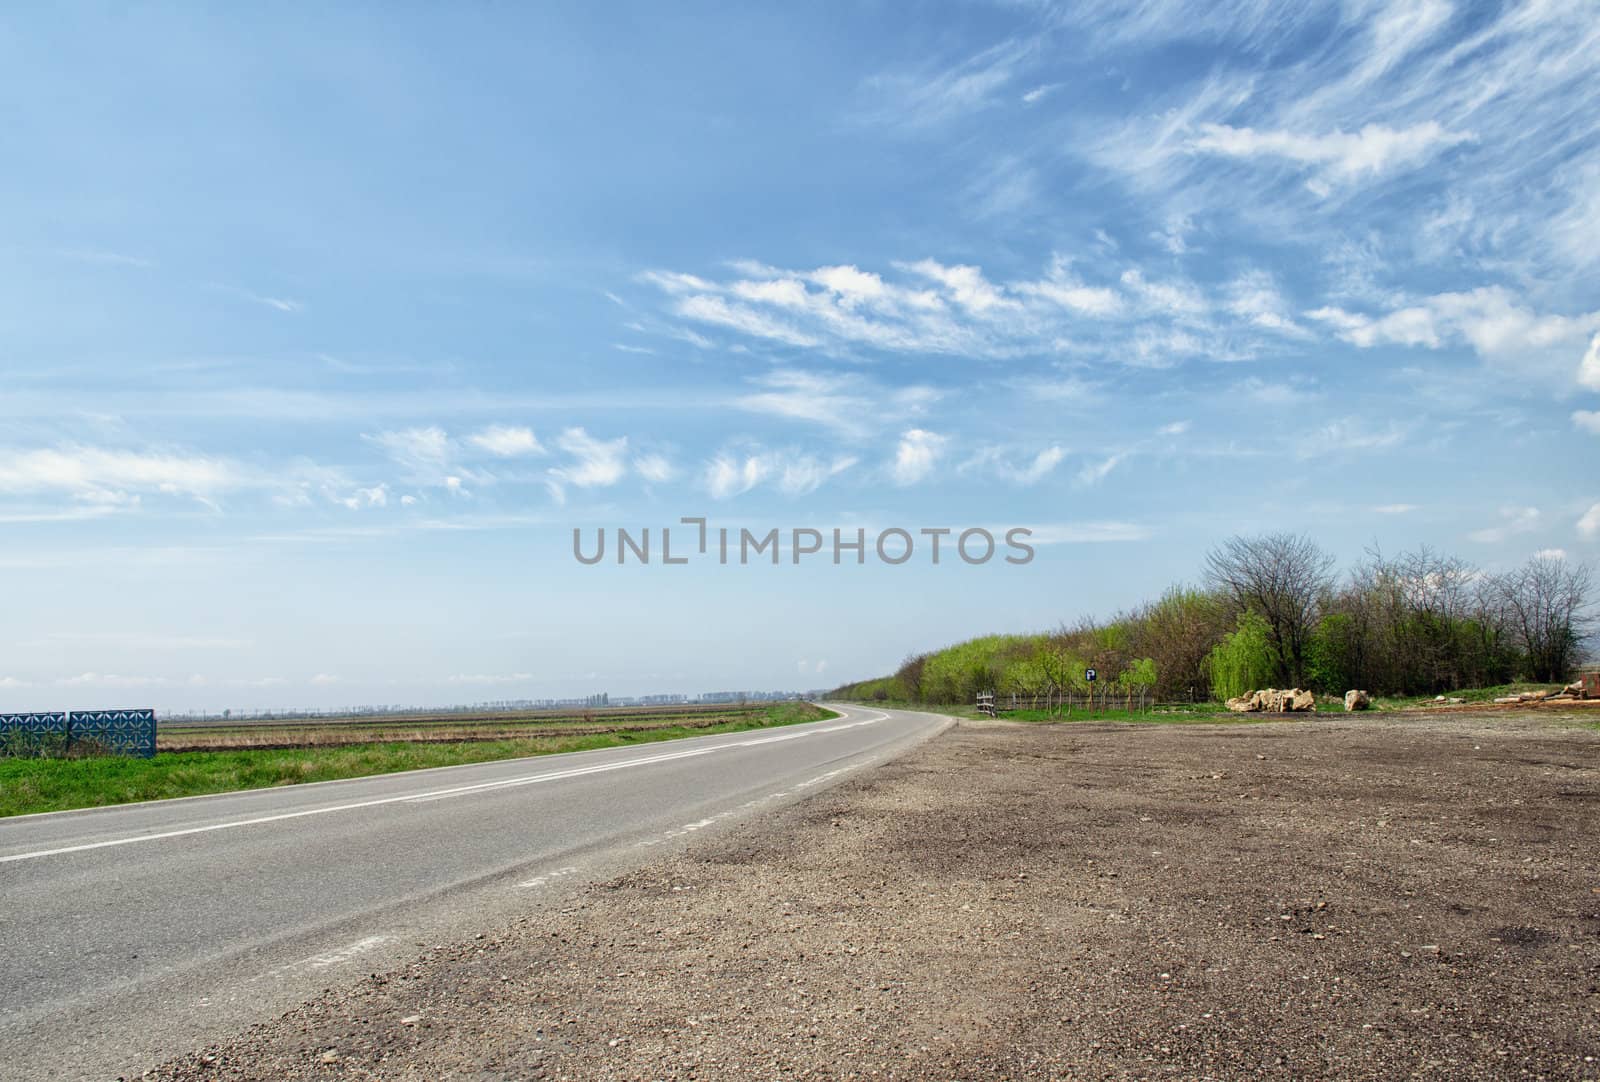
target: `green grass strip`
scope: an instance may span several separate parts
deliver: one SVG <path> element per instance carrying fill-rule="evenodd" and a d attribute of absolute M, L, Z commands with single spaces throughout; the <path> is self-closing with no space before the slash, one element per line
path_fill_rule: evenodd
<path fill-rule="evenodd" d="M 435 767 L 652 743 L 686 737 L 745 731 L 838 717 L 837 713 L 803 704 L 778 704 L 745 720 L 704 728 L 673 727 L 634 732 L 564 737 L 540 737 L 446 744 L 391 742 L 286 750 L 247 749 L 156 754 L 155 758 L 0 759 L 0 817 L 368 776 Z"/>

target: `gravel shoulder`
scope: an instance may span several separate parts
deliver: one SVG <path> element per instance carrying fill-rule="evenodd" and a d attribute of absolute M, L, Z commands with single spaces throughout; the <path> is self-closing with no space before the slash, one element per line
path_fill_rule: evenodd
<path fill-rule="evenodd" d="M 471 929 L 407 967 L 334 990 L 280 1018 L 148 1073 L 158 1079 L 863 1078 L 1600 1078 L 1600 731 L 1559 727 L 1559 719 L 1498 712 L 1419 718 L 1324 718 L 1247 726 L 962 724 L 904 757 L 640 871 L 551 898 L 509 927 Z"/>

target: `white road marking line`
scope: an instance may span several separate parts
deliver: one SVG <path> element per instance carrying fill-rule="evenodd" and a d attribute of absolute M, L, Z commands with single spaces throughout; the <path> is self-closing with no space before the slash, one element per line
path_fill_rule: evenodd
<path fill-rule="evenodd" d="M 534 888 L 541 887 L 556 879 L 576 874 L 579 869 L 574 866 L 567 866 L 550 871 L 525 882 L 518 884 L 518 888 Z"/>
<path fill-rule="evenodd" d="M 303 969 L 318 971 L 334 967 L 397 940 L 395 935 L 378 934 L 365 937 L 347 945 L 321 954 L 276 966 L 249 979 L 256 981 L 275 978 L 287 972 Z"/>
<path fill-rule="evenodd" d="M 699 821 L 666 831 L 661 834 L 638 842 L 638 847 L 653 847 L 685 835 L 696 832 L 745 810 L 755 809 L 771 802 L 796 795 L 811 787 L 855 770 L 859 767 L 855 765 L 840 768 L 798 783 L 786 789 L 776 791 L 743 803 L 738 809 L 729 809 Z"/>
<path fill-rule="evenodd" d="M 699 756 L 724 751 L 844 731 L 885 720 L 888 715 L 880 712 L 877 717 L 818 729 L 722 744 L 612 763 L 599 764 L 549 773 L 448 788 L 420 794 L 408 794 L 226 822 L 10 855 L 0 857 L 1 864 L 153 841 L 333 813 L 407 802 L 417 802 L 602 773 Z"/>
<path fill-rule="evenodd" d="M 797 784 L 795 789 L 804 789 L 824 782 L 845 773 L 849 772 L 853 768 L 847 767 L 834 770 Z"/>
<path fill-rule="evenodd" d="M 387 943 L 394 941 L 396 937 L 388 935 L 372 935 L 364 938 L 342 948 L 309 958 L 298 964 L 314 970 L 326 969 L 352 959 Z"/>

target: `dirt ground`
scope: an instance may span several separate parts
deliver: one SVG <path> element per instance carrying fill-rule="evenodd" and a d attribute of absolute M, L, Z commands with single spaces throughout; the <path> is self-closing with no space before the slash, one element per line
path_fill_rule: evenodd
<path fill-rule="evenodd" d="M 1600 1078 L 1600 733 L 1503 713 L 1415 718 L 1338 718 L 1227 726 L 962 724 L 909 756 L 643 871 L 585 889 L 556 910 L 428 954 L 409 968 L 364 981 L 151 1074 L 161 1079 L 1142 1078 Z"/>

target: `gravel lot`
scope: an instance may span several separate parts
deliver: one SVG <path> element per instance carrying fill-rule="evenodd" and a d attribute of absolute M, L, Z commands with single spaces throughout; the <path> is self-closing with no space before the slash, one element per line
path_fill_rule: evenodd
<path fill-rule="evenodd" d="M 512 927 L 472 929 L 403 970 L 372 977 L 148 1075 L 162 1079 L 1133 1078 L 1600 1078 L 1600 731 L 1566 728 L 1549 713 L 1339 718 L 1225 726 L 963 724 L 914 753 L 797 805 L 699 842 L 683 855 L 612 881 L 557 895 Z"/>

